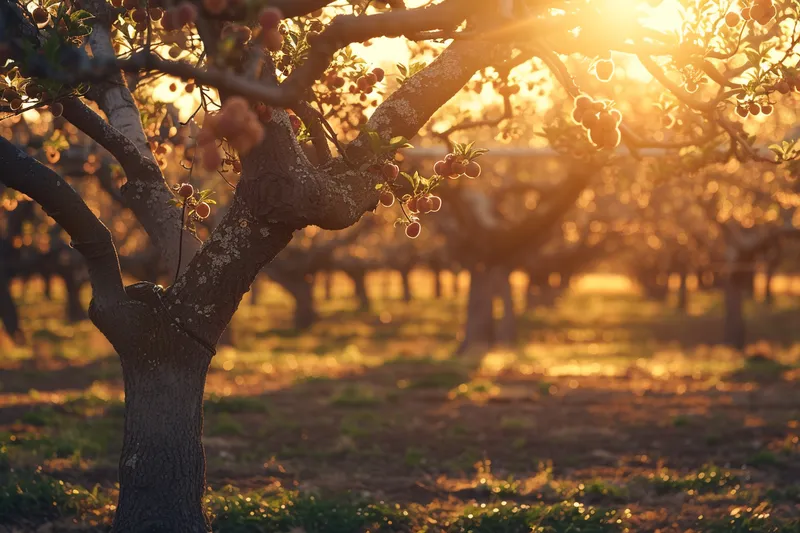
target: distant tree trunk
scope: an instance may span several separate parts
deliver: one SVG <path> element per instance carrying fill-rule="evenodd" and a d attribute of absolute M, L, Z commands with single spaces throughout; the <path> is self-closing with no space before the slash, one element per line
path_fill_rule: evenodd
<path fill-rule="evenodd" d="M 688 305 L 688 296 L 687 279 L 688 275 L 686 269 L 681 269 L 679 272 L 679 284 L 677 297 L 677 309 L 682 312 L 686 312 Z"/>
<path fill-rule="evenodd" d="M 401 278 L 402 283 L 403 297 L 403 302 L 411 302 L 412 298 L 412 293 L 411 289 L 409 276 L 410 274 L 410 270 L 404 269 L 399 270 Z"/>
<path fill-rule="evenodd" d="M 562 293 L 570 289 L 572 281 L 573 273 L 568 271 L 566 271 L 561 273 L 561 277 L 559 286 Z"/>
<path fill-rule="evenodd" d="M 461 353 L 472 348 L 487 349 L 494 343 L 493 292 L 491 271 L 480 265 L 469 270 L 470 274 L 466 322 L 462 341 L 458 351 Z"/>
<path fill-rule="evenodd" d="M 442 283 L 441 278 L 442 274 L 441 270 L 432 270 L 434 286 L 434 298 L 438 300 L 442 298 L 443 294 L 442 293 Z"/>
<path fill-rule="evenodd" d="M 660 279 L 658 273 L 654 271 L 650 271 L 639 277 L 639 281 L 644 293 L 645 297 L 650 300 L 659 301 L 663 302 L 668 297 L 669 291 L 668 283 L 664 280 Z"/>
<path fill-rule="evenodd" d="M 290 274 L 281 272 L 280 274 L 275 273 L 270 277 L 292 296 L 295 304 L 294 311 L 294 329 L 301 331 L 307 329 L 313 325 L 316 321 L 318 316 L 315 308 L 313 296 L 313 276 L 310 274 L 303 274 L 299 272 Z"/>
<path fill-rule="evenodd" d="M 324 272 L 323 276 L 324 298 L 327 302 L 328 301 L 332 300 L 333 284 L 333 279 L 334 273 L 330 270 Z"/>
<path fill-rule="evenodd" d="M 528 279 L 525 300 L 525 310 L 530 311 L 534 309 L 538 306 L 550 307 L 554 305 L 559 291 L 550 286 L 549 281 L 549 274 L 539 271 L 533 270 L 528 272 Z"/>
<path fill-rule="evenodd" d="M 459 275 L 460 271 L 453 269 L 455 270 L 451 270 L 451 295 L 453 299 L 457 299 L 460 293 Z"/>
<path fill-rule="evenodd" d="M 768 263 L 765 271 L 765 275 L 764 304 L 770 308 L 774 303 L 774 296 L 772 284 L 774 274 L 776 267 L 773 263 Z"/>
<path fill-rule="evenodd" d="M 745 324 L 743 310 L 744 291 L 748 281 L 748 276 L 740 276 L 738 272 L 731 273 L 725 287 L 724 294 L 724 344 L 733 348 L 740 350 L 744 349 L 746 342 Z"/>
<path fill-rule="evenodd" d="M 510 271 L 507 269 L 501 269 L 497 268 L 493 273 L 492 283 L 494 292 L 501 298 L 503 305 L 503 315 L 497 326 L 497 332 L 495 340 L 497 344 L 508 346 L 515 344 L 517 338 L 516 317 L 514 306 L 512 290 L 510 282 Z"/>
<path fill-rule="evenodd" d="M 750 268 L 742 273 L 742 281 L 743 295 L 748 299 L 753 300 L 755 297 L 755 268 Z"/>
<path fill-rule="evenodd" d="M 62 278 L 65 284 L 67 300 L 66 314 L 68 323 L 75 323 L 86 319 L 87 315 L 80 301 L 80 292 L 82 285 L 76 278 L 75 274 L 71 270 L 63 273 Z"/>
<path fill-rule="evenodd" d="M 43 287 L 43 292 L 45 296 L 48 301 L 52 301 L 53 298 L 52 293 L 52 275 L 48 273 L 42 275 Z"/>
<path fill-rule="evenodd" d="M 362 269 L 351 269 L 346 272 L 347 276 L 350 277 L 354 285 L 354 293 L 358 302 L 359 310 L 364 311 L 369 310 L 371 306 L 366 285 L 366 270 Z"/>
<path fill-rule="evenodd" d="M 13 338 L 17 336 L 19 331 L 19 318 L 17 308 L 10 291 L 10 281 L 0 263 L 0 318 L 2 321 L 5 329 L 9 335 Z"/>

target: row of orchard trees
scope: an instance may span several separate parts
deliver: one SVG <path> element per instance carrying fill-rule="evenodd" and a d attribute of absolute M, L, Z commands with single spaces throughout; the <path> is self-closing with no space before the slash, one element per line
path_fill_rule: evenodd
<path fill-rule="evenodd" d="M 442 0 L 426 3 L 308 0 L 70 0 L 43 2 L 0 2 L 0 47 L 3 114 L 25 117 L 43 147 L 22 140 L 13 119 L 4 122 L 0 150 L 5 200 L 3 282 L 28 268 L 25 256 L 48 251 L 49 220 L 23 206 L 31 198 L 63 229 L 84 261 L 93 296 L 88 316 L 116 348 L 123 366 L 126 413 L 114 531 L 209 531 L 202 505 L 206 472 L 202 444 L 202 403 L 206 373 L 218 343 L 246 291 L 263 271 L 293 287 L 292 253 L 336 255 L 390 226 L 348 230 L 381 203 L 390 205 L 414 243 L 386 256 L 407 271 L 417 244 L 431 237 L 471 275 L 464 348 L 513 337 L 513 313 L 496 325 L 488 305 L 496 296 L 508 302 L 508 271 L 523 267 L 540 286 L 549 261 L 566 266 L 575 249 L 643 250 L 657 272 L 666 268 L 660 256 L 676 242 L 692 268 L 722 264 L 729 309 L 737 309 L 748 264 L 771 253 L 795 234 L 792 162 L 798 155 L 787 126 L 796 122 L 798 1 L 758 0 L 754 6 L 703 0 L 642 1 L 621 10 L 616 0 L 487 2 L 474 0 Z M 475 173 L 476 153 L 462 144 L 469 139 L 485 147 L 501 142 L 549 146 L 562 155 L 555 166 L 497 169 L 465 186 L 449 177 Z M 441 162 L 404 160 L 402 177 L 395 166 L 409 138 L 416 144 L 446 143 L 451 155 Z M 664 151 L 665 169 L 640 172 L 615 154 L 618 146 L 644 161 L 650 148 Z M 384 37 L 399 38 L 375 67 L 353 45 Z M 190 94 L 195 107 L 176 119 L 168 104 L 175 93 Z M 310 226 L 342 232 L 334 237 L 316 237 L 303 231 Z M 431 194 L 443 200 L 440 212 L 417 215 L 414 207 L 438 205 Z M 348 255 L 355 281 L 369 267 Z M 66 165 L 73 151 L 88 148 L 78 168 Z M 663 11 L 668 9 L 682 24 L 665 27 Z M 391 69 L 398 49 L 411 60 Z"/>
<path fill-rule="evenodd" d="M 772 300 L 769 278 L 782 266 L 790 269 L 797 247 L 793 245 L 792 207 L 778 205 L 765 187 L 776 187 L 774 170 L 762 164 L 704 168 L 700 175 L 675 174 L 680 164 L 661 151 L 652 152 L 638 160 L 623 152 L 610 167 L 572 189 L 559 184 L 572 180 L 563 155 L 549 149 L 501 148 L 481 158 L 483 180 L 470 182 L 445 193 L 444 209 L 431 217 L 433 234 L 412 241 L 396 230 L 393 211 L 383 209 L 348 230 L 337 233 L 308 228 L 299 233 L 281 255 L 264 267 L 262 273 L 285 291 L 294 301 L 294 328 L 307 329 L 320 318 L 314 296 L 314 281 L 322 280 L 328 296 L 333 273 L 340 272 L 352 281 L 354 295 L 362 311 L 371 307 L 365 277 L 373 271 L 398 272 L 404 300 L 411 301 L 410 271 L 424 269 L 433 273 L 433 292 L 441 297 L 441 273 L 469 272 L 468 303 L 461 350 L 514 343 L 517 338 L 510 275 L 514 270 L 526 274 L 525 309 L 552 305 L 574 276 L 602 262 L 635 279 L 647 298 L 665 300 L 671 275 L 678 277 L 677 308 L 686 310 L 689 298 L 687 279 L 694 274 L 700 287 L 721 289 L 725 304 L 725 326 L 719 341 L 741 349 L 747 339 L 741 302 L 752 296 L 756 270 L 763 269 L 767 277 L 766 304 Z M 48 282 L 54 275 L 63 279 L 67 296 L 66 319 L 73 321 L 85 318 L 78 291 L 88 280 L 83 263 L 60 237 L 57 225 L 49 225 L 31 202 L 23 202 L 9 211 L 3 243 L 5 247 L 2 315 L 9 334 L 19 333 L 19 323 L 9 291 L 11 279 L 38 275 Z M 168 282 L 169 274 L 162 269 L 146 273 L 144 269 L 158 267 L 155 250 L 148 246 L 133 248 L 121 258 L 124 273 Z M 445 156 L 445 148 L 406 150 L 402 167 L 424 167 Z M 71 154 L 65 153 L 57 165 L 68 175 L 85 173 L 69 169 Z M 109 194 L 108 177 L 97 176 L 98 194 Z M 501 300 L 504 313 L 496 319 L 493 312 L 495 299 Z M 127 242 L 133 237 L 121 234 L 120 241 Z M 84 176 L 77 185 L 89 187 Z M 568 195 L 561 203 L 557 193 Z M 227 207 L 221 202 L 218 213 Z"/>

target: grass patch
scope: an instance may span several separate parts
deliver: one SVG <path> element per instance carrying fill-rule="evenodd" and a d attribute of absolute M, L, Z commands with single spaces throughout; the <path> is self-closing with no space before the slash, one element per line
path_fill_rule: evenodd
<path fill-rule="evenodd" d="M 444 531 L 448 533 L 527 533 L 531 532 L 544 533 L 601 533 L 621 531 L 616 511 L 595 509 L 576 502 L 565 502 L 549 506 L 545 505 L 530 506 L 526 505 L 514 505 L 507 502 L 502 502 L 496 506 L 483 504 L 465 510 L 461 516 L 445 526 Z"/>
<path fill-rule="evenodd" d="M 211 394 L 204 404 L 204 409 L 206 414 L 222 413 L 265 413 L 269 411 L 269 406 L 267 400 L 263 398 L 251 396 L 220 396 L 215 394 Z"/>
<path fill-rule="evenodd" d="M 382 399 L 377 395 L 373 387 L 368 385 L 356 384 L 349 384 L 340 388 L 331 395 L 330 402 L 334 406 L 357 407 L 371 406 L 381 403 Z"/>

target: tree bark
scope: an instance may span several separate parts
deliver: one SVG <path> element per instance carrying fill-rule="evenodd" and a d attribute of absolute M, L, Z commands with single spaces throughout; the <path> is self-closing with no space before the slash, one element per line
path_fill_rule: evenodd
<path fill-rule="evenodd" d="M 203 509 L 202 500 L 205 487 L 205 459 L 202 441 L 204 384 L 211 356 L 200 344 L 173 328 L 169 318 L 158 313 L 149 324 L 141 323 L 128 325 L 143 333 L 140 343 L 118 350 L 122 364 L 125 393 L 125 422 L 122 452 L 119 465 L 120 494 L 112 529 L 115 533 L 174 532 L 206 533 L 211 529 Z"/>

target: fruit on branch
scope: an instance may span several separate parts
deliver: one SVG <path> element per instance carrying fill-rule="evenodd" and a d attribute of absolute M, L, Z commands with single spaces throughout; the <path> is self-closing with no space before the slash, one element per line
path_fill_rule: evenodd
<path fill-rule="evenodd" d="M 385 76 L 385 72 L 382 68 L 378 67 L 377 67 L 373 69 L 372 74 L 374 75 L 377 82 L 381 82 L 383 81 Z"/>
<path fill-rule="evenodd" d="M 418 198 L 416 197 L 412 197 L 407 200 L 406 205 L 406 209 L 407 207 L 408 211 L 415 214 L 419 212 L 418 207 Z"/>
<path fill-rule="evenodd" d="M 283 45 L 283 37 L 278 30 L 274 29 L 269 29 L 262 32 L 262 40 L 264 47 L 268 50 L 272 52 L 276 52 L 281 50 Z"/>
<path fill-rule="evenodd" d="M 178 196 L 182 197 L 182 198 L 186 199 L 194 195 L 194 189 L 192 185 L 188 183 L 182 183 L 178 190 Z"/>
<path fill-rule="evenodd" d="M 280 22 L 284 18 L 280 9 L 273 7 L 266 7 L 260 13 L 258 19 L 259 23 L 264 30 L 268 30 L 273 29 L 277 30 Z"/>
<path fill-rule="evenodd" d="M 386 190 L 381 192 L 379 197 L 379 201 L 383 206 L 387 207 L 391 207 L 394 203 L 395 199 L 394 194 L 390 191 Z"/>
<path fill-rule="evenodd" d="M 381 171 L 383 175 L 387 180 L 392 181 L 398 177 L 399 173 L 399 167 L 393 163 L 387 162 L 382 166 Z"/>
<path fill-rule="evenodd" d="M 189 24 L 193 23 L 197 20 L 198 12 L 197 8 L 194 4 L 187 2 L 183 2 L 176 7 L 165 12 L 161 22 L 163 29 L 168 32 L 178 30 Z"/>
<path fill-rule="evenodd" d="M 273 115 L 273 111 L 271 107 L 266 105 L 262 102 L 258 102 L 254 107 L 256 113 L 259 119 L 262 123 L 266 123 L 272 120 Z"/>
<path fill-rule="evenodd" d="M 748 107 L 742 104 L 741 104 L 736 107 L 736 112 L 741 118 L 745 118 L 748 116 L 749 112 Z"/>
<path fill-rule="evenodd" d="M 47 24 L 50 18 L 49 13 L 43 8 L 39 6 L 34 9 L 32 13 L 32 16 L 37 25 L 41 26 Z"/>
<path fill-rule="evenodd" d="M 731 28 L 737 26 L 741 20 L 741 16 L 737 13 L 732 11 L 726 14 L 725 19 L 726 25 Z"/>
<path fill-rule="evenodd" d="M 691 93 L 695 93 L 698 90 L 699 86 L 697 82 L 693 80 L 688 80 L 685 84 L 684 88 L 685 88 L 687 92 Z"/>
<path fill-rule="evenodd" d="M 211 212 L 211 208 L 209 204 L 205 202 L 201 202 L 195 206 L 195 215 L 202 220 L 208 218 Z"/>
<path fill-rule="evenodd" d="M 766 25 L 777 15 L 777 9 L 771 0 L 756 0 L 750 8 L 749 14 L 753 21 L 761 25 Z"/>
<path fill-rule="evenodd" d="M 761 113 L 767 116 L 771 114 L 773 110 L 773 106 L 769 104 L 762 104 L 761 107 Z"/>
<path fill-rule="evenodd" d="M 413 239 L 417 238 L 421 232 L 421 225 L 418 221 L 414 221 L 406 226 L 405 232 L 407 237 Z"/>
<path fill-rule="evenodd" d="M 152 21 L 157 21 L 161 20 L 164 14 L 164 10 L 162 8 L 156 7 L 152 7 L 149 11 L 149 15 Z"/>
<path fill-rule="evenodd" d="M 608 82 L 613 76 L 615 70 L 615 66 L 613 60 L 608 59 L 604 59 L 596 62 L 595 67 L 595 74 L 598 80 L 602 82 Z"/>
<path fill-rule="evenodd" d="M 215 144 L 215 139 L 225 139 L 240 155 L 245 155 L 264 139 L 264 130 L 257 114 L 250 108 L 248 103 L 243 97 L 233 96 L 224 102 L 222 109 L 217 113 L 206 116 L 203 126 L 197 138 L 198 145 L 202 146 L 204 166 L 210 170 L 216 170 L 222 161 Z"/>
<path fill-rule="evenodd" d="M 214 15 L 218 15 L 225 11 L 227 7 L 227 0 L 203 0 L 203 6 L 205 10 Z"/>
<path fill-rule="evenodd" d="M 428 196 L 421 196 L 417 201 L 417 208 L 419 212 L 424 214 L 431 212 L 432 206 L 430 200 Z"/>
<path fill-rule="evenodd" d="M 461 159 L 455 159 L 450 162 L 450 173 L 449 177 L 453 179 L 457 178 L 461 175 L 464 174 L 468 163 Z"/>
<path fill-rule="evenodd" d="M 468 178 L 473 179 L 479 177 L 481 173 L 481 168 L 479 164 L 475 161 L 470 161 L 465 168 L 464 173 Z"/>
<path fill-rule="evenodd" d="M 755 102 L 751 102 L 749 105 L 749 113 L 753 115 L 758 115 L 761 111 L 759 104 Z"/>
<path fill-rule="evenodd" d="M 451 173 L 449 163 L 443 160 L 440 160 L 435 163 L 433 168 L 436 175 L 441 176 L 447 176 Z"/>
<path fill-rule="evenodd" d="M 442 205 L 442 200 L 440 197 L 433 195 L 432 194 L 429 198 L 431 203 L 431 207 L 430 211 L 433 212 L 437 212 L 441 209 Z"/>
<path fill-rule="evenodd" d="M 742 9 L 741 16 L 743 20 L 747 21 L 751 20 L 751 9 L 749 6 Z"/>

